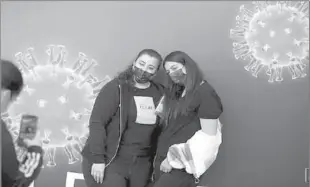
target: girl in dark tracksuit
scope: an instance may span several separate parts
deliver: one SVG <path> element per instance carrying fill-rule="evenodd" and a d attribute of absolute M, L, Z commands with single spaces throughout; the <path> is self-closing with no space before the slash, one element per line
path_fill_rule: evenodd
<path fill-rule="evenodd" d="M 155 169 L 154 178 L 155 182 L 154 187 L 197 187 L 197 182 L 193 176 L 194 175 L 189 174 L 183 169 L 173 169 L 166 158 L 169 147 L 175 144 L 185 143 L 189 139 L 199 130 L 211 135 L 216 133 L 217 126 L 216 119 L 220 116 L 223 111 L 221 101 L 213 87 L 205 81 L 197 65 L 186 53 L 180 51 L 176 51 L 169 54 L 164 61 L 164 68 L 169 76 L 168 91 L 163 102 L 163 108 L 161 115 L 165 122 L 165 126 L 159 138 L 157 146 L 157 152 L 155 162 Z"/>
<path fill-rule="evenodd" d="M 155 113 L 155 109 L 159 101 L 163 94 L 163 87 L 151 81 L 159 69 L 162 59 L 160 55 L 155 51 L 150 49 L 145 49 L 139 53 L 134 63 L 125 71 L 116 78 L 104 86 L 96 99 L 89 122 L 89 129 L 90 133 L 85 146 L 82 152 L 83 158 L 82 168 L 85 180 L 88 187 L 128 187 L 143 187 L 148 183 L 151 176 L 153 164 L 153 159 L 155 155 L 157 138 L 160 129 L 159 120 Z M 101 172 L 104 167 L 103 176 Z"/>

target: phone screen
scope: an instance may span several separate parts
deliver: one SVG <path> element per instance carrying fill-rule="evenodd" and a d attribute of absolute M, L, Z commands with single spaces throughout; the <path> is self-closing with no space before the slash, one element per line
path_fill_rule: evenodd
<path fill-rule="evenodd" d="M 18 140 L 18 144 L 21 146 L 24 146 L 23 141 L 25 139 L 33 139 L 35 136 L 37 132 L 38 117 L 34 115 L 24 114 L 26 115 L 22 115 L 21 121 L 20 124 L 20 128 Z"/>

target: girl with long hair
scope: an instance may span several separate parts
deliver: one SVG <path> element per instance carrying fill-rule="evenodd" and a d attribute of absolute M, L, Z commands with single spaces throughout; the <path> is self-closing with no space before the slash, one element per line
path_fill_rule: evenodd
<path fill-rule="evenodd" d="M 155 182 L 154 187 L 195 187 L 201 175 L 213 162 L 217 154 L 218 148 L 221 142 L 221 138 L 219 130 L 220 126 L 218 119 L 222 112 L 223 108 L 219 97 L 211 85 L 204 79 L 203 74 L 193 59 L 188 55 L 181 51 L 175 51 L 166 56 L 163 62 L 163 66 L 169 76 L 167 90 L 159 108 L 157 112 L 164 122 L 164 128 L 159 138 L 155 162 L 154 178 Z M 205 151 L 206 156 L 196 155 L 200 151 Z M 200 166 L 198 163 L 202 163 Z"/>

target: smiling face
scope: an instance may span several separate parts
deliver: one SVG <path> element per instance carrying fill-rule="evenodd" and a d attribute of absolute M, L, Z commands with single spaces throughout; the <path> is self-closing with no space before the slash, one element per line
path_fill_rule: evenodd
<path fill-rule="evenodd" d="M 164 67 L 168 75 L 169 75 L 173 82 L 181 84 L 184 84 L 184 82 L 186 78 L 186 69 L 184 65 L 178 62 L 172 61 L 168 61 L 166 62 Z"/>

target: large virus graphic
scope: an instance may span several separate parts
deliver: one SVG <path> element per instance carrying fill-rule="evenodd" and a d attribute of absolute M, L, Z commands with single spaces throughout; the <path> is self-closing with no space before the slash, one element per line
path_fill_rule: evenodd
<path fill-rule="evenodd" d="M 249 64 L 245 66 L 245 70 L 251 72 L 254 77 L 258 77 L 258 75 L 263 69 L 269 77 L 268 82 L 279 82 L 283 81 L 283 69 L 287 69 L 293 79 L 302 78 L 306 76 L 306 68 L 309 62 L 309 1 L 254 1 L 251 8 L 246 8 L 243 4 L 240 8 L 239 14 L 236 18 L 236 27 L 230 30 L 230 37 L 234 40 L 233 45 L 233 51 L 235 58 L 249 61 Z"/>
<path fill-rule="evenodd" d="M 34 48 L 29 48 L 24 52 L 19 52 L 15 55 L 17 63 L 24 76 L 25 86 L 20 96 L 14 105 L 12 105 L 9 111 L 1 116 L 5 119 L 12 134 L 16 140 L 19 130 L 21 115 L 26 113 L 31 114 L 36 114 L 39 118 L 39 127 L 45 155 L 45 160 L 46 166 L 51 167 L 56 166 L 57 159 L 55 156 L 57 150 L 63 150 L 68 157 L 68 163 L 71 164 L 75 163 L 81 159 L 79 153 L 84 145 L 88 135 L 88 122 L 94 101 L 102 86 L 111 80 L 108 75 L 100 80 L 91 73 L 91 70 L 99 64 L 96 61 L 87 57 L 84 53 L 80 52 L 77 59 L 70 64 L 67 59 L 68 53 L 65 46 L 61 45 L 49 45 L 46 51 L 48 58 L 45 63 L 39 63 L 34 53 Z M 18 155 L 22 155 L 23 149 L 17 147 Z"/>

